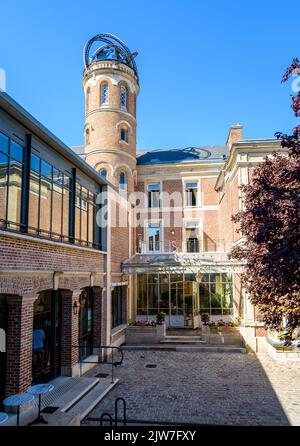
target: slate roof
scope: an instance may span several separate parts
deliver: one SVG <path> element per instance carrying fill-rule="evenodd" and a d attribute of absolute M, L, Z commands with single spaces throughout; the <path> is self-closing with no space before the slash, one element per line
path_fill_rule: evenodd
<path fill-rule="evenodd" d="M 181 149 L 158 150 L 150 151 L 145 152 L 141 154 L 137 154 L 137 164 L 140 165 L 167 164 L 176 163 L 187 163 L 211 160 L 225 160 L 229 154 L 229 150 L 228 146 L 224 145 L 225 146 L 216 146 L 194 147 L 189 147 Z"/>

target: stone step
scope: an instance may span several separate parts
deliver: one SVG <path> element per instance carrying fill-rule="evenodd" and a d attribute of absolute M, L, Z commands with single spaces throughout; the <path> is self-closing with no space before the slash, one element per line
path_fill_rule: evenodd
<path fill-rule="evenodd" d="M 206 342 L 200 339 L 181 339 L 183 338 L 177 339 L 167 339 L 169 338 L 160 341 L 161 344 L 202 344 Z"/>
<path fill-rule="evenodd" d="M 173 351 L 200 352 L 225 353 L 223 352 L 230 353 L 245 353 L 247 352 L 246 348 L 231 346 L 222 345 L 218 346 L 210 346 L 206 344 L 190 345 L 186 344 L 186 345 L 173 344 L 165 343 L 166 344 L 140 345 L 121 346 L 123 350 L 132 351 L 134 350 L 139 351 L 159 351 L 163 350 L 168 351 Z"/>
<path fill-rule="evenodd" d="M 69 414 L 73 414 L 75 418 L 75 416 L 79 416 L 80 420 L 82 421 L 95 407 L 118 383 L 120 381 L 116 378 L 113 383 L 112 383 L 110 378 L 106 378 L 102 380 L 95 386 L 82 398 L 73 406 L 65 412 Z"/>

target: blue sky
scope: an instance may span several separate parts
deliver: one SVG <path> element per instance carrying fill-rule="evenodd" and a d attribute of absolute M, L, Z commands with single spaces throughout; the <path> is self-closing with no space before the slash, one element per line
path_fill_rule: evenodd
<path fill-rule="evenodd" d="M 69 146 L 83 144 L 84 102 L 81 80 L 83 67 L 82 50 L 87 40 L 100 32 L 111 32 L 123 40 L 131 50 L 140 52 L 136 60 L 139 70 L 141 91 L 138 100 L 137 116 L 138 122 L 138 150 L 221 144 L 225 142 L 229 126 L 238 122 L 244 124 L 244 138 L 261 138 L 272 137 L 275 131 L 290 131 L 296 121 L 290 108 L 291 85 L 282 85 L 280 81 L 284 70 L 294 57 L 300 56 L 299 41 L 299 24 L 300 2 L 287 0 L 285 2 L 256 0 L 223 1 L 193 0 L 117 0 L 111 1 L 89 0 L 4 0 L 1 5 L 0 48 L 0 67 L 6 70 L 7 92 Z"/>

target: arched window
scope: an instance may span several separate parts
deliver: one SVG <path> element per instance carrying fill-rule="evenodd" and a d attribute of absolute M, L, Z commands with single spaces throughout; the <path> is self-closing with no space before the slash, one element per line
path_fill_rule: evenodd
<path fill-rule="evenodd" d="M 90 87 L 88 87 L 86 93 L 86 112 L 90 111 L 89 110 L 90 104 Z"/>
<path fill-rule="evenodd" d="M 120 93 L 120 100 L 121 108 L 126 109 L 127 109 L 127 91 L 125 87 L 123 86 L 121 86 Z"/>
<path fill-rule="evenodd" d="M 90 133 L 89 129 L 86 129 L 85 136 L 85 143 L 86 145 L 90 144 Z"/>
<path fill-rule="evenodd" d="M 123 128 L 121 128 L 121 141 L 126 142 L 128 142 L 128 133 L 127 129 Z"/>
<path fill-rule="evenodd" d="M 109 96 L 108 88 L 108 84 L 107 82 L 103 82 L 101 85 L 101 105 L 108 104 L 108 94 Z"/>
<path fill-rule="evenodd" d="M 104 178 L 106 179 L 107 177 L 107 173 L 106 169 L 102 169 L 100 172 L 100 175 Z"/>
<path fill-rule="evenodd" d="M 120 189 L 126 189 L 126 175 L 123 171 L 122 173 L 121 171 L 119 181 L 119 185 Z"/>

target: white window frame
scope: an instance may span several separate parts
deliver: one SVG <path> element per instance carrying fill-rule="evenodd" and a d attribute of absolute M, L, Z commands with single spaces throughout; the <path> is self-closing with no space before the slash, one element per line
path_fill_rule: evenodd
<path fill-rule="evenodd" d="M 162 206 L 161 199 L 161 183 L 159 182 L 151 182 L 153 183 L 148 183 L 147 186 L 146 191 L 147 189 L 147 205 L 148 209 L 161 209 L 161 204 Z M 149 189 L 152 186 L 156 186 L 156 184 L 159 188 L 159 193 L 158 206 L 149 206 L 149 193 L 153 192 Z"/>
<path fill-rule="evenodd" d="M 199 179 L 191 178 L 185 178 L 183 181 L 184 203 L 184 207 L 192 209 L 197 208 L 201 206 L 200 199 L 200 183 Z M 188 204 L 187 199 L 187 184 L 189 184 L 190 183 L 197 183 L 196 199 L 196 203 L 197 204 L 193 205 Z"/>
<path fill-rule="evenodd" d="M 153 220 L 149 220 L 145 221 L 146 237 L 146 253 L 148 254 L 152 254 L 163 253 L 164 251 L 163 247 L 164 245 L 163 232 L 164 234 L 163 227 L 163 221 L 160 219 Z M 159 248 L 157 251 L 156 249 L 152 250 L 149 249 L 149 233 L 150 225 L 154 224 L 152 225 L 158 225 L 159 227 Z M 154 248 L 155 246 L 155 240 L 154 242 Z"/>
<path fill-rule="evenodd" d="M 203 235 L 202 220 L 198 219 L 188 218 L 190 219 L 184 219 L 184 237 L 183 244 L 184 244 L 183 248 L 184 252 L 188 252 L 187 249 L 187 241 L 188 241 L 186 233 L 188 229 L 192 229 L 194 228 L 198 239 L 199 245 L 199 252 L 203 252 Z"/>

